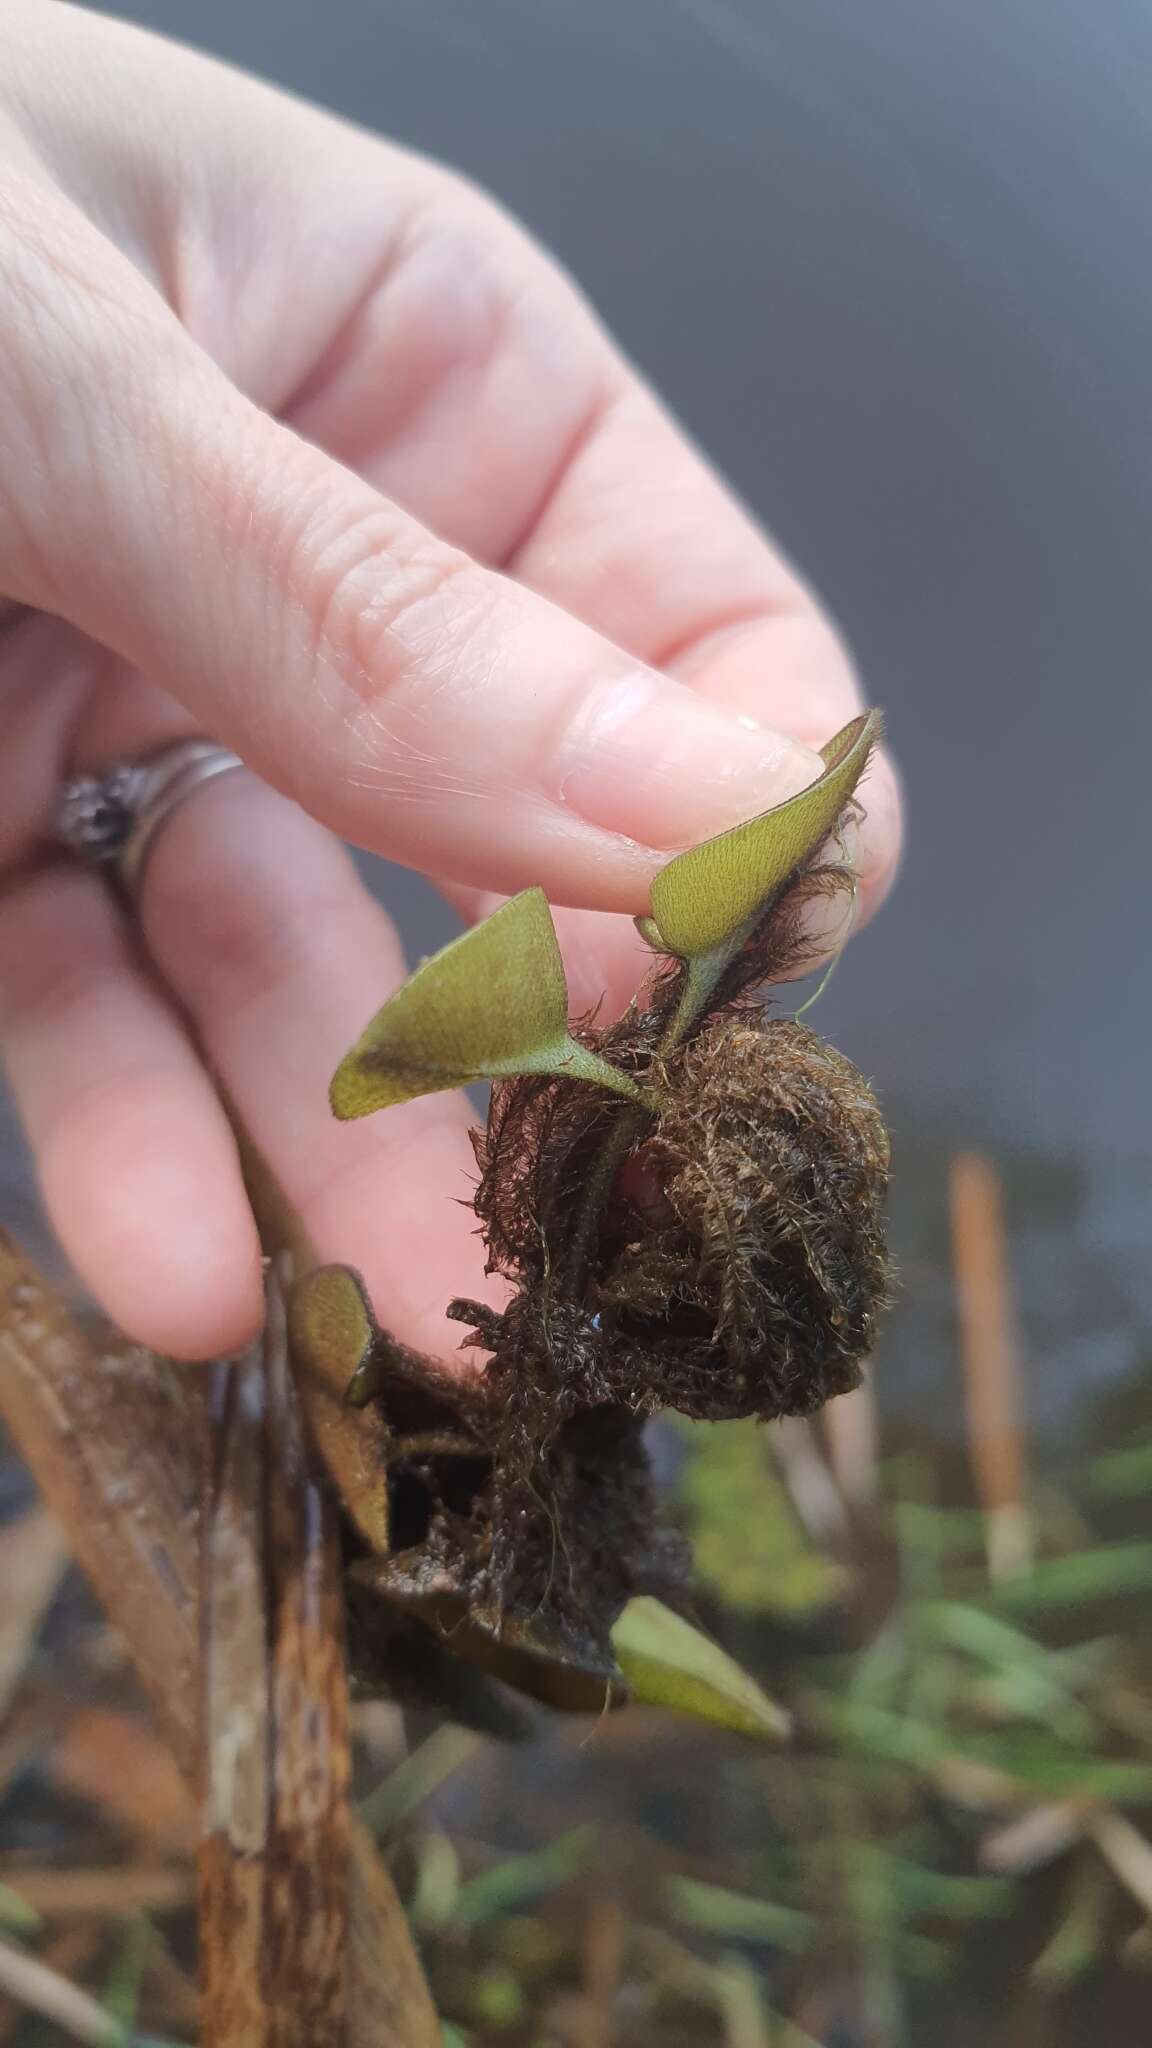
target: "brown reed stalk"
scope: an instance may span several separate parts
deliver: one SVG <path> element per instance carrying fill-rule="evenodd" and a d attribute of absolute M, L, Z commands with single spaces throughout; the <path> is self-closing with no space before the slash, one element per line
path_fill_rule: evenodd
<path fill-rule="evenodd" d="M 967 1412 L 969 1454 L 975 1485 L 984 1512 L 986 1557 L 990 1578 L 1000 1580 L 1029 1570 L 1032 1557 L 1032 1532 L 1027 1500 L 1027 1458 L 1019 1379 L 1019 1363 L 1000 1178 L 992 1161 L 980 1153 L 962 1151 L 951 1160 L 950 1185 L 953 1264 Z"/>
<path fill-rule="evenodd" d="M 181 1772 L 204 1794 L 208 1833 L 201 1875 L 205 2048 L 434 2048 L 440 2029 L 400 1905 L 372 1844 L 347 1816 L 346 1707 L 333 1512 L 310 1464 L 292 1385 L 275 1274 L 268 1328 L 258 1354 L 214 1377 L 172 1366 L 137 1348 L 95 1343 L 8 1239 L 0 1235 L 0 1411 L 111 1621 L 123 1637 Z M 213 1475 L 202 1506 L 202 1471 Z"/>

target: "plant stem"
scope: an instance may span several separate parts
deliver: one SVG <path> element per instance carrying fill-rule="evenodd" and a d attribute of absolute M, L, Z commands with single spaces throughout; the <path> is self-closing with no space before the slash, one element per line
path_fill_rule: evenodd
<path fill-rule="evenodd" d="M 600 1222 L 619 1167 L 633 1148 L 652 1113 L 645 1105 L 630 1106 L 613 1123 L 587 1180 L 580 1204 L 573 1215 L 563 1276 L 565 1294 L 571 1299 L 580 1299 Z"/>

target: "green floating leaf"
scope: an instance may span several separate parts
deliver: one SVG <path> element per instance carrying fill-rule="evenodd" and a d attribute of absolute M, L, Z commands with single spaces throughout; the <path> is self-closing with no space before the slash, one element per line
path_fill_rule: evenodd
<path fill-rule="evenodd" d="M 1014 1609 L 1059 1607 L 1109 1599 L 1152 1590 L 1152 1543 L 1133 1541 L 1100 1546 L 1075 1553 L 1039 1559 L 1030 1573 L 1004 1582 L 996 1588 L 996 1604 Z"/>
<path fill-rule="evenodd" d="M 752 1678 L 709 1638 L 655 1598 L 641 1595 L 628 1603 L 612 1630 L 612 1646 L 634 1701 L 665 1707 L 760 1738 L 777 1741 L 787 1737 L 790 1727 L 787 1715 L 766 1696 Z"/>
<path fill-rule="evenodd" d="M 581 1824 L 542 1849 L 504 1860 L 461 1885 L 451 1920 L 454 1927 L 477 1927 L 515 1911 L 530 1901 L 550 1893 L 586 1869 L 596 1847 L 599 1832 L 595 1824 Z"/>
<path fill-rule="evenodd" d="M 1113 1498 L 1142 1497 L 1152 1493 L 1152 1442 L 1143 1442 L 1106 1451 L 1092 1461 L 1088 1471 L 1089 1482 L 1094 1491 Z"/>
<path fill-rule="evenodd" d="M 812 1721 L 823 1731 L 859 1752 L 930 1773 L 944 1758 L 951 1755 L 955 1746 L 949 1731 L 862 1699 L 828 1693 L 811 1700 Z"/>
<path fill-rule="evenodd" d="M 1018 1668 L 1022 1666 L 1045 1667 L 1051 1655 L 1047 1647 L 995 1614 L 965 1602 L 940 1600 L 921 1602 L 917 1615 L 917 1625 L 921 1631 L 987 1665 L 993 1670 Z"/>
<path fill-rule="evenodd" d="M 715 952 L 742 934 L 829 835 L 857 786 L 880 730 L 880 713 L 873 711 L 853 719 L 822 751 L 826 771 L 805 789 L 766 812 L 677 856 L 656 878 L 651 891 L 652 921 L 667 952 L 687 960 Z"/>
<path fill-rule="evenodd" d="M 129 2039 L 136 2025 L 145 1970 L 150 1952 L 156 1944 L 156 1931 L 144 1914 L 134 1916 L 125 1928 L 107 1976 L 101 2001 L 110 2021 L 109 2043 Z"/>
<path fill-rule="evenodd" d="M 407 1915 L 412 1926 L 420 1931 L 439 1932 L 449 1923 L 460 1885 L 460 1859 L 454 1843 L 445 1835 L 434 1828 L 416 1836 L 414 1847 L 415 1873 L 414 1883 L 406 1905 Z"/>
<path fill-rule="evenodd" d="M 1065 1744 L 1043 1729 L 1014 1726 L 965 1737 L 964 1753 L 968 1758 L 1001 1772 L 1047 1799 L 1075 1798 L 1086 1800 L 1146 1803 L 1152 1795 L 1152 1764 L 1138 1759 L 1099 1759 L 1085 1754 L 1081 1743 Z"/>
<path fill-rule="evenodd" d="M 818 1925 L 810 1913 L 775 1901 L 743 1894 L 687 1877 L 671 1875 L 664 1879 L 660 1891 L 673 1917 L 683 1925 L 730 1940 L 759 1942 L 801 1951 L 807 1947 Z"/>
<path fill-rule="evenodd" d="M 361 1801 L 358 1811 L 361 1823 L 377 1836 L 382 1836 L 406 1820 L 430 1799 L 456 1771 L 468 1764 L 482 1746 L 481 1737 L 472 1730 L 449 1723 L 438 1727 L 414 1749 Z"/>
<path fill-rule="evenodd" d="M 939 1870 L 877 1844 L 886 1871 L 886 1881 L 902 1913 L 907 1916 L 928 1915 L 960 1919 L 979 1919 L 1007 1911 L 1011 1906 L 1012 1886 L 1003 1876 L 957 1873 Z"/>
<path fill-rule="evenodd" d="M 381 1009 L 338 1068 L 329 1089 L 333 1112 L 341 1119 L 356 1118 L 430 1092 L 451 1089 L 485 1079 L 525 1073 L 557 1073 L 637 1098 L 640 1093 L 628 1077 L 573 1039 L 568 1030 L 566 981 L 552 918 L 543 891 L 534 887 L 511 899 L 481 923 L 428 959 Z"/>

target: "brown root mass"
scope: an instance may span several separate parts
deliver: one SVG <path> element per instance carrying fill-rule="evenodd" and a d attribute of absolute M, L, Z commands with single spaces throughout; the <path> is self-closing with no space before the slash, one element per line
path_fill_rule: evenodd
<path fill-rule="evenodd" d="M 643 1120 L 615 1110 L 615 1130 L 629 1142 L 612 1150 L 605 1105 L 557 1082 L 513 1081 L 499 1090 L 484 1143 L 476 1202 L 497 1268 L 517 1278 L 517 1293 L 502 1318 L 484 1318 L 473 1340 L 493 1350 L 493 1380 L 528 1434 L 537 1408 L 611 1401 L 642 1415 L 667 1407 L 708 1419 L 807 1413 L 856 1384 L 888 1292 L 883 1213 L 889 1158 L 887 1135 L 872 1094 L 852 1064 L 800 1024 L 741 1010 L 717 1019 L 665 1062 L 654 1061 L 649 1074 L 664 1100 L 658 1115 Z M 583 1274 L 570 1271 L 573 1218 L 594 1201 L 601 1210 Z"/>
<path fill-rule="evenodd" d="M 611 1211 L 596 1282 L 598 1299 L 629 1357 L 628 1374 L 646 1360 L 647 1386 L 624 1387 L 625 1397 L 708 1419 L 807 1413 L 857 1384 L 886 1295 L 887 1269 L 883 1214 L 889 1156 L 886 1130 L 870 1091 L 851 1063 L 799 1023 L 739 1014 L 718 1019 L 662 1070 L 669 1101 L 645 1147 L 645 1179 L 657 1197 L 637 1232 L 635 1198 Z"/>

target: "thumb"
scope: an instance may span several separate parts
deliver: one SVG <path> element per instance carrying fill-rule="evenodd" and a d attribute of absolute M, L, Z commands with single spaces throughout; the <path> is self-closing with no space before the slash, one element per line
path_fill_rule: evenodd
<path fill-rule="evenodd" d="M 253 405 L 221 374 L 133 265 L 80 216 L 67 213 L 63 260 L 49 233 L 0 250 L 0 283 L 9 302 L 31 308 L 0 371 L 0 581 L 6 595 L 61 615 L 162 684 L 202 727 L 338 834 L 372 850 L 455 881 L 504 892 L 540 882 L 557 901 L 640 911 L 661 856 L 781 800 L 820 771 L 810 749 L 732 717 L 638 662 L 559 608 L 443 543 L 395 504 Z"/>

